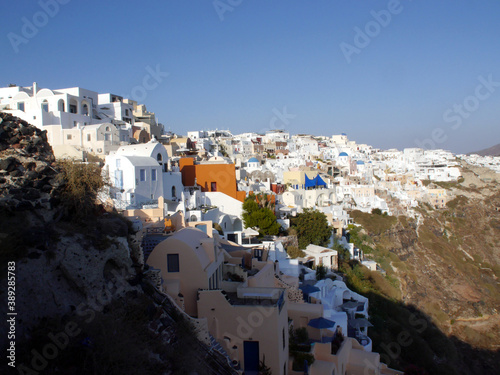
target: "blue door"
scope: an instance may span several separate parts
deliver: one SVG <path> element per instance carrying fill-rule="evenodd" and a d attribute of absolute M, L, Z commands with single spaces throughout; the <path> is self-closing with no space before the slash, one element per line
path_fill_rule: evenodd
<path fill-rule="evenodd" d="M 244 368 L 245 372 L 250 371 L 258 371 L 259 367 L 259 341 L 244 341 Z"/>

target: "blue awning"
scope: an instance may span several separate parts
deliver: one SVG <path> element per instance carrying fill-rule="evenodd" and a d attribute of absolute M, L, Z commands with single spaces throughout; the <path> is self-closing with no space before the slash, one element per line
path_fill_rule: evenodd
<path fill-rule="evenodd" d="M 333 328 L 334 327 L 336 323 L 334 321 L 321 317 L 319 318 L 311 319 L 308 324 L 310 326 L 314 328 L 321 329 L 329 328 Z"/>
<path fill-rule="evenodd" d="M 320 291 L 320 289 L 318 287 L 307 284 L 307 285 L 298 287 L 302 290 L 303 293 L 308 294 Z"/>
<path fill-rule="evenodd" d="M 316 185 L 317 186 L 324 186 L 326 187 L 327 185 L 325 181 L 318 175 L 320 174 L 318 174 L 315 179 Z"/>
<path fill-rule="evenodd" d="M 315 178 L 311 179 L 306 174 L 305 177 L 305 188 L 312 187 L 324 186 L 326 187 L 327 185 L 322 178 L 318 174 Z"/>

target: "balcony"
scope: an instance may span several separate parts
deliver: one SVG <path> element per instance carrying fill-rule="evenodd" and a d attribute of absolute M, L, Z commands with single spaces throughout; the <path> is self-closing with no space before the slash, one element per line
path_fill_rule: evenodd
<path fill-rule="evenodd" d="M 256 287 L 241 287 L 243 288 L 238 288 L 236 293 L 226 293 L 227 300 L 233 305 L 255 305 L 275 307 L 279 307 L 280 312 L 285 302 L 285 288 Z"/>

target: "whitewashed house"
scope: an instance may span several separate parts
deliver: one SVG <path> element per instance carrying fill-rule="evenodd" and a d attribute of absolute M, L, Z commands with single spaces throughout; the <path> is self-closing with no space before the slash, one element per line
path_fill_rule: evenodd
<path fill-rule="evenodd" d="M 312 244 L 309 244 L 304 251 L 306 255 L 306 259 L 313 261 L 313 266 L 317 267 L 321 265 L 327 268 L 328 271 L 336 271 L 338 268 L 338 254 L 336 250 L 331 249 L 316 245 Z"/>
<path fill-rule="evenodd" d="M 75 156 L 90 152 L 98 155 L 107 153 L 116 149 L 118 145 L 128 143 L 132 135 L 132 127 L 135 121 L 134 116 L 134 102 L 113 94 L 98 94 L 97 92 L 77 87 L 52 90 L 45 88 L 39 88 L 37 84 L 33 82 L 33 86 L 25 87 L 12 85 L 8 87 L 0 88 L 0 108 L 40 128 L 48 131 L 48 139 L 57 157 L 64 155 Z M 112 126 L 118 130 L 117 134 Z"/>
<path fill-rule="evenodd" d="M 171 170 L 168 155 L 164 146 L 153 138 L 149 143 L 122 146 L 114 153 L 107 156 L 104 171 L 107 175 L 112 187 L 110 193 L 117 207 L 124 209 L 135 208 L 157 204 L 158 198 L 163 197 L 167 206 L 166 210 L 170 211 L 182 201 L 183 188 L 181 173 Z"/>

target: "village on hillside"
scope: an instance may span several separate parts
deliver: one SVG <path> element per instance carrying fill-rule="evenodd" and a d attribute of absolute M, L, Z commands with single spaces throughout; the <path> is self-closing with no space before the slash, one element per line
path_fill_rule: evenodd
<path fill-rule="evenodd" d="M 183 315 L 195 325 L 198 338 L 223 356 L 236 372 L 250 374 L 269 368 L 273 374 L 361 374 L 403 374 L 383 363 L 385 354 L 372 351 L 369 299 L 349 289 L 338 270 L 341 257 L 357 260 L 368 269 L 384 274 L 384 268 L 350 240 L 350 230 L 357 225 L 350 214 L 354 210 L 388 216 L 405 216 L 419 221 L 419 207 L 444 208 L 454 197 L 444 186 L 464 179 L 461 170 L 463 163 L 488 169 L 487 183 L 499 178 L 500 157 L 472 155 L 455 155 L 448 151 L 414 148 L 381 150 L 350 140 L 345 133 L 321 136 L 289 133 L 285 128 L 235 134 L 227 130 L 190 130 L 181 135 L 165 132 L 154 113 L 147 110 L 144 104 L 109 93 L 100 93 L 78 87 L 59 89 L 41 88 L 35 83 L 28 87 L 12 85 L 0 89 L 0 110 L 45 130 L 56 159 L 70 159 L 78 163 L 99 163 L 107 184 L 98 197 L 102 204 L 111 207 L 130 220 L 136 232 L 136 241 L 141 244 L 144 266 L 158 291 L 172 302 Z M 291 223 L 299 217 L 314 212 L 323 214 L 332 233 L 322 244 L 296 242 Z M 301 248 L 292 255 L 290 248 Z"/>

